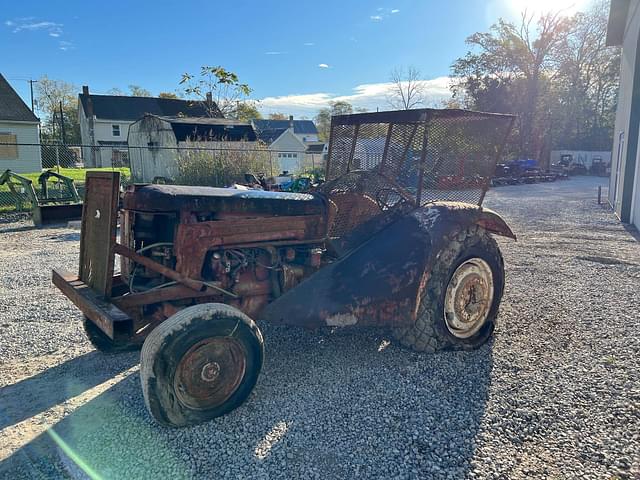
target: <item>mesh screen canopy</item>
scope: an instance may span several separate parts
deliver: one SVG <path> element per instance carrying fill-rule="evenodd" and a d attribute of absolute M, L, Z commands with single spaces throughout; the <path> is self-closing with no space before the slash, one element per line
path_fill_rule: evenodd
<path fill-rule="evenodd" d="M 420 109 L 335 116 L 332 119 L 329 155 L 327 166 L 327 184 L 322 188 L 335 205 L 333 236 L 339 236 L 359 221 L 348 199 L 359 196 L 357 212 L 368 210 L 367 218 L 386 211 L 401 203 L 419 205 L 435 201 L 456 201 L 481 204 L 515 116 L 453 109 Z M 368 208 L 362 197 L 369 199 Z"/>

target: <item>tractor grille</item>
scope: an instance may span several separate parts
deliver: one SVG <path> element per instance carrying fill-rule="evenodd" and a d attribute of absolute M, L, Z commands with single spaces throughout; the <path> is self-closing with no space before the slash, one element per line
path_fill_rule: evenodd
<path fill-rule="evenodd" d="M 327 182 L 322 188 L 332 205 L 332 225 L 329 236 L 340 237 L 364 221 L 393 210 L 400 205 L 422 205 L 435 201 L 454 201 L 481 204 L 513 122 L 514 116 L 448 109 L 443 110 L 422 109 L 335 116 L 332 120 L 327 176 Z"/>

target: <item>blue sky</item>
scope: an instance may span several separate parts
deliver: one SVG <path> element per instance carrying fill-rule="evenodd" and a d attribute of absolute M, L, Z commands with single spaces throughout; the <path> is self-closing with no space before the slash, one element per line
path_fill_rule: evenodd
<path fill-rule="evenodd" d="M 466 52 L 465 38 L 473 32 L 486 30 L 498 17 L 515 18 L 518 10 L 536 0 L 399 0 L 361 1 L 355 0 L 287 1 L 134 1 L 112 0 L 106 2 L 41 0 L 4 3 L 0 18 L 0 71 L 28 102 L 29 95 L 27 79 L 45 75 L 80 85 L 88 84 L 94 93 L 104 93 L 115 86 L 126 91 L 129 84 L 139 85 L 156 94 L 160 91 L 174 91 L 183 72 L 197 72 L 201 65 L 221 65 L 235 72 L 254 89 L 252 97 L 262 100 L 261 107 L 265 113 L 273 111 L 311 116 L 332 99 L 343 98 L 366 108 L 386 108 L 384 89 L 391 70 L 396 66 L 413 65 L 420 69 L 430 96 L 434 101 L 447 95 L 447 77 L 452 61 Z"/>

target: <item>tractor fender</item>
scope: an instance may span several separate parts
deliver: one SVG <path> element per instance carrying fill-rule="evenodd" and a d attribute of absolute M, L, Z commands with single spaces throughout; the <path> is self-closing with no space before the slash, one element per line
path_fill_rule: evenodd
<path fill-rule="evenodd" d="M 445 244 L 453 240 L 458 233 L 486 218 L 493 221 L 490 225 L 497 231 L 511 232 L 506 225 L 498 227 L 500 218 L 497 214 L 482 216 L 484 212 L 479 206 L 452 202 L 439 202 L 415 210 L 401 217 L 344 256 L 321 269 L 265 307 L 260 318 L 271 323 L 310 327 L 333 326 L 396 326 L 410 325 L 415 321 L 421 292 L 424 287 L 434 260 Z"/>

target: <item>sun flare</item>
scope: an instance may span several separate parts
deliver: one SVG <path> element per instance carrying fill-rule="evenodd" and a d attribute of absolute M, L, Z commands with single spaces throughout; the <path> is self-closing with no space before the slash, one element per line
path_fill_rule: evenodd
<path fill-rule="evenodd" d="M 588 2 L 588 0 L 505 0 L 510 9 L 514 11 L 514 13 L 520 13 L 526 10 L 527 12 L 539 14 L 539 13 L 558 12 L 570 15 L 584 8 Z"/>

